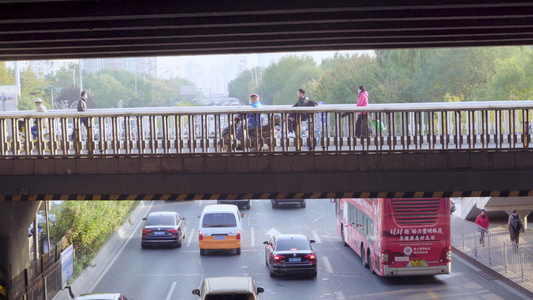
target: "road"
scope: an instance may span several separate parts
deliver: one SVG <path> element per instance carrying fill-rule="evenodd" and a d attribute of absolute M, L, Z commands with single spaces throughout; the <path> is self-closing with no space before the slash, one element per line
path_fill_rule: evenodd
<path fill-rule="evenodd" d="M 452 259 L 452 274 L 426 277 L 394 278 L 380 278 L 364 268 L 359 257 L 349 247 L 344 247 L 335 230 L 334 205 L 327 199 L 307 200 L 307 208 L 286 208 L 272 209 L 269 201 L 253 199 L 251 209 L 242 211 L 246 215 L 243 221 L 243 243 L 241 255 L 235 255 L 233 251 L 209 252 L 207 256 L 200 256 L 198 245 L 198 216 L 205 205 L 214 204 L 217 201 L 174 202 L 155 201 L 149 211 L 176 211 L 186 218 L 188 235 L 181 248 L 166 248 L 140 249 L 140 227 L 112 261 L 110 266 L 93 288 L 93 292 L 120 292 L 135 300 L 199 299 L 190 292 L 198 287 L 203 277 L 238 275 L 248 275 L 253 277 L 258 285 L 265 289 L 260 299 L 282 300 L 287 299 L 404 299 L 527 299 L 523 295 L 454 255 Z M 283 233 L 303 233 L 316 240 L 314 245 L 318 259 L 318 275 L 317 279 L 303 278 L 270 278 L 265 264 L 263 241 L 268 240 L 270 234 L 277 231 Z"/>

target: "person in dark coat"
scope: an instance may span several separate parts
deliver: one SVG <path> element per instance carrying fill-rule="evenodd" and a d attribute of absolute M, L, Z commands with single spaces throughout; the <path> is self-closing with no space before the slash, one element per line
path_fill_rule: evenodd
<path fill-rule="evenodd" d="M 510 235 L 510 239 L 513 245 L 513 248 L 516 253 L 518 250 L 519 239 L 520 233 L 521 232 L 525 233 L 525 230 L 522 221 L 517 213 L 516 209 L 512 209 L 512 211 L 508 219 L 508 227 Z M 513 228 L 513 222 L 514 224 L 516 219 L 517 221 L 518 229 Z"/>

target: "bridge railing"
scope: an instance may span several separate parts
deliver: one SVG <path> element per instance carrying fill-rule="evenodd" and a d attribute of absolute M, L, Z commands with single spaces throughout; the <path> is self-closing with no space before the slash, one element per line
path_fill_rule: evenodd
<path fill-rule="evenodd" d="M 0 157 L 41 156 L 111 155 L 137 155 L 194 153 L 275 152 L 314 151 L 327 152 L 350 151 L 394 151 L 415 150 L 516 149 L 531 148 L 533 109 L 533 101 L 508 101 L 502 102 L 387 104 L 378 104 L 360 108 L 353 105 L 325 105 L 317 107 L 265 106 L 260 109 L 253 109 L 248 106 L 234 107 L 193 107 L 114 109 L 96 109 L 81 113 L 72 110 L 41 113 L 30 111 L 6 112 L 0 114 Z M 249 114 L 262 121 L 260 127 L 248 122 L 235 122 L 235 117 Z M 358 129 L 358 118 L 369 124 Z"/>

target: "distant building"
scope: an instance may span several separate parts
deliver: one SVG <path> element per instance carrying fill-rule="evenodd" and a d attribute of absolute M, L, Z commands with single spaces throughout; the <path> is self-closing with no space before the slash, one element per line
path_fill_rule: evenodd
<path fill-rule="evenodd" d="M 147 74 L 157 78 L 157 62 L 155 57 L 149 58 L 139 57 L 141 58 L 118 58 L 102 59 L 102 69 L 112 69 L 125 70 L 129 71 L 133 73 L 142 74 Z"/>
<path fill-rule="evenodd" d="M 157 76 L 157 66 L 156 57 L 151 58 L 121 58 L 99 59 L 85 59 L 81 60 L 84 71 L 88 73 L 95 73 L 103 69 L 112 69 L 127 70 L 133 73 L 137 72 L 139 74 L 148 74 L 155 77 Z M 63 68 L 68 69 L 72 69 L 72 65 L 79 65 L 80 60 L 39 60 L 37 61 L 20 61 L 19 66 L 21 71 L 28 69 L 30 69 L 39 76 L 43 76 L 55 73 Z M 6 67 L 14 69 L 14 62 L 6 62 Z"/>
<path fill-rule="evenodd" d="M 101 68 L 102 70 L 102 59 L 86 59 L 83 61 L 84 67 L 84 71 L 88 73 L 97 73 Z"/>

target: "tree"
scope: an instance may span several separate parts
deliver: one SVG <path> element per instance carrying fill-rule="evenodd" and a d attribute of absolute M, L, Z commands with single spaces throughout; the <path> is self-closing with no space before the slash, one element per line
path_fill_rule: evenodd
<path fill-rule="evenodd" d="M 414 102 L 439 102 L 445 100 L 446 95 L 462 98 L 468 101 L 472 101 L 472 92 L 478 88 L 485 86 L 496 72 L 497 66 L 496 64 L 499 58 L 506 56 L 509 48 L 456 48 L 436 49 L 422 50 L 431 52 L 427 57 L 427 61 L 422 69 L 413 77 L 413 81 L 411 85 L 411 91 L 414 95 Z"/>
<path fill-rule="evenodd" d="M 309 83 L 310 92 L 317 96 L 316 99 L 322 100 L 329 104 L 341 104 L 356 103 L 357 99 L 359 85 L 365 85 L 369 92 L 370 96 L 370 101 L 374 103 L 384 101 L 373 95 L 380 78 L 380 73 L 379 66 L 374 58 L 366 55 L 361 56 L 353 55 L 340 55 L 336 54 L 333 58 L 324 60 L 321 65 L 322 74 L 319 78 Z"/>
<path fill-rule="evenodd" d="M 37 98 L 44 98 L 45 90 L 50 83 L 43 78 L 38 78 L 36 74 L 29 69 L 27 69 L 20 73 L 21 87 L 21 96 L 18 100 L 18 110 L 32 110 L 35 108 L 34 101 Z M 50 107 L 50 103 L 48 103 L 47 99 L 42 99 L 45 106 Z"/>
<path fill-rule="evenodd" d="M 11 69 L 7 69 L 5 62 L 0 62 L 0 85 L 14 85 L 15 83 L 13 70 Z"/>
<path fill-rule="evenodd" d="M 508 47 L 502 56 L 496 60 L 496 68 L 495 73 L 490 79 L 486 85 L 476 88 L 472 93 L 472 99 L 477 101 L 486 100 L 530 100 L 533 96 L 533 87 L 531 83 L 533 79 L 533 71 L 530 67 L 533 62 L 533 53 L 529 47 Z"/>
<path fill-rule="evenodd" d="M 248 97 L 252 92 L 250 89 L 251 85 L 251 81 L 252 71 L 248 70 L 243 70 L 235 79 L 228 83 L 228 91 L 229 97 L 234 97 L 238 99 L 243 102 L 248 99 Z"/>
<path fill-rule="evenodd" d="M 70 69 L 64 68 L 61 69 L 55 72 L 55 74 L 49 74 L 44 77 L 55 86 L 59 88 L 63 88 L 75 86 L 75 81 L 76 83 L 77 78 L 75 77 L 77 73 L 74 73 L 72 67 Z"/>
<path fill-rule="evenodd" d="M 91 94 L 94 98 L 96 107 L 101 108 L 106 108 L 117 107 L 118 101 L 124 100 L 125 104 L 134 97 L 134 92 L 123 85 L 114 77 L 110 74 L 100 72 L 94 75 L 88 75 L 84 80 L 84 86 L 91 88 Z"/>
<path fill-rule="evenodd" d="M 263 82 L 260 87 L 263 104 L 286 104 L 297 102 L 296 92 L 298 88 L 302 88 L 306 83 L 314 78 L 318 74 L 316 70 L 316 63 L 311 56 L 302 56 L 291 55 L 280 58 L 280 61 L 267 67 L 263 73 Z"/>

